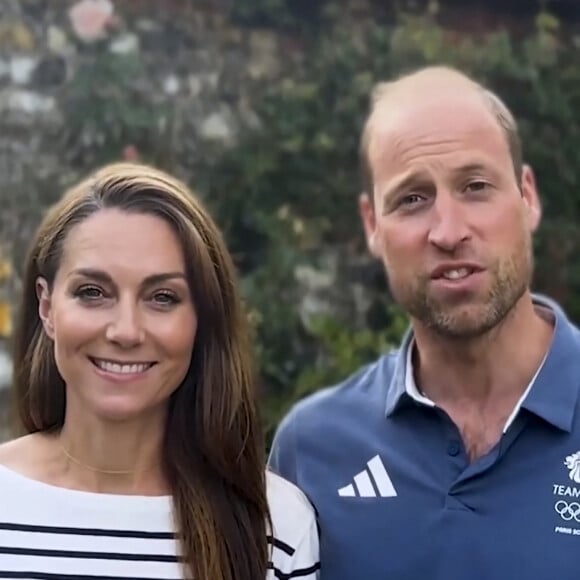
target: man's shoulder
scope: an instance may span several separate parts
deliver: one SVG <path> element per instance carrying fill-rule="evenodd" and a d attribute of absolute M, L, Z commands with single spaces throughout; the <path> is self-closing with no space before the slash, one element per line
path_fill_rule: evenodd
<path fill-rule="evenodd" d="M 373 362 L 362 367 L 341 382 L 324 388 L 308 396 L 294 404 L 284 421 L 289 422 L 297 422 L 302 425 L 310 423 L 317 424 L 322 416 L 335 416 L 339 413 L 345 413 L 352 414 L 365 409 L 370 406 L 376 410 L 378 404 L 385 402 L 399 351 L 393 350 Z"/>
<path fill-rule="evenodd" d="M 396 366 L 398 351 L 393 351 L 366 365 L 338 384 L 323 389 L 307 397 L 295 404 L 279 425 L 272 446 L 269 463 L 272 469 L 291 481 L 304 485 L 304 463 L 307 458 L 320 457 L 342 452 L 342 446 L 347 445 L 352 452 L 353 446 L 353 433 L 358 441 L 366 440 L 373 435 L 377 426 L 384 422 L 388 392 Z"/>

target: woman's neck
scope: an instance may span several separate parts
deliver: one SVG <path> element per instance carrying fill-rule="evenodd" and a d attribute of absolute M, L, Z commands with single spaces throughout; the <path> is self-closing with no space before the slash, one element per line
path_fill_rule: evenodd
<path fill-rule="evenodd" d="M 165 418 L 150 417 L 146 420 L 124 421 L 104 421 L 96 417 L 83 417 L 76 413 L 67 413 L 63 429 L 52 437 L 54 448 L 52 452 L 53 473 L 59 477 L 62 486 L 104 493 L 119 493 L 153 495 L 167 494 L 168 484 L 164 473 L 163 456 L 164 428 Z"/>

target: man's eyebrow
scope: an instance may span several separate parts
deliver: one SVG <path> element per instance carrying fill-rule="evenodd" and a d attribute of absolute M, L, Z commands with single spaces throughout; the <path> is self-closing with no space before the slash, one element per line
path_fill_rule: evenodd
<path fill-rule="evenodd" d="M 420 171 L 408 171 L 403 174 L 395 178 L 388 183 L 386 185 L 382 192 L 383 198 L 387 198 L 402 189 L 417 185 L 417 184 L 425 181 L 428 177 L 427 173 Z"/>
<path fill-rule="evenodd" d="M 429 179 L 428 173 L 421 171 L 408 171 L 388 182 L 382 192 L 383 198 L 387 198 L 398 191 L 404 189 L 415 186 L 419 183 L 423 182 Z M 471 173 L 480 173 L 484 172 L 488 173 L 492 172 L 491 168 L 485 162 L 479 161 L 473 161 L 452 169 L 453 175 L 460 176 Z"/>
<path fill-rule="evenodd" d="M 76 275 L 82 276 L 108 284 L 114 285 L 114 281 L 108 273 L 102 270 L 95 268 L 79 268 L 72 271 L 69 276 Z M 171 279 L 179 278 L 187 280 L 185 273 L 180 271 L 173 271 L 171 272 L 167 272 L 149 275 L 143 280 L 142 285 L 147 286 L 153 285 L 164 282 Z"/>
<path fill-rule="evenodd" d="M 468 173 L 489 172 L 490 170 L 489 166 L 482 162 L 472 162 L 457 167 L 452 170 L 455 175 L 463 175 Z"/>

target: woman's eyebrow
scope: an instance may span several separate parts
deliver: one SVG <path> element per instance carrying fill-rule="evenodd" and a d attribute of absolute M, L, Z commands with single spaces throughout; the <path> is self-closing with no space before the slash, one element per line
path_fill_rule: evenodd
<path fill-rule="evenodd" d="M 70 272 L 69 277 L 75 275 L 83 276 L 107 284 L 115 285 L 113 278 L 106 271 L 95 268 L 79 268 Z M 147 276 L 143 281 L 141 285 L 148 286 L 164 282 L 171 279 L 180 278 L 186 280 L 186 276 L 184 272 L 180 271 L 171 271 L 169 272 L 158 273 Z"/>

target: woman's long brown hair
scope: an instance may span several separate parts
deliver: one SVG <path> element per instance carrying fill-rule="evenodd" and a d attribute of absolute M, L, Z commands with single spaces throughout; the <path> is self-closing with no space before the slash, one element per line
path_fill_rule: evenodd
<path fill-rule="evenodd" d="M 176 524 L 186 575 L 199 580 L 257 580 L 265 578 L 267 567 L 267 523 L 269 519 L 265 488 L 263 436 L 257 409 L 253 363 L 247 323 L 237 289 L 235 269 L 220 232 L 207 212 L 183 183 L 160 171 L 137 164 L 114 164 L 99 170 L 67 193 L 47 214 L 32 243 L 25 267 L 22 302 L 16 331 L 14 361 L 16 399 L 20 426 L 28 433 L 61 429 L 66 411 L 65 385 L 56 367 L 52 343 L 44 332 L 39 316 L 35 284 L 39 276 L 45 277 L 50 288 L 61 262 L 64 241 L 72 228 L 94 213 L 110 207 L 128 212 L 157 215 L 171 225 L 183 247 L 188 278 L 198 318 L 198 327 L 189 373 L 171 398 L 165 437 L 164 463 L 173 499 Z"/>

